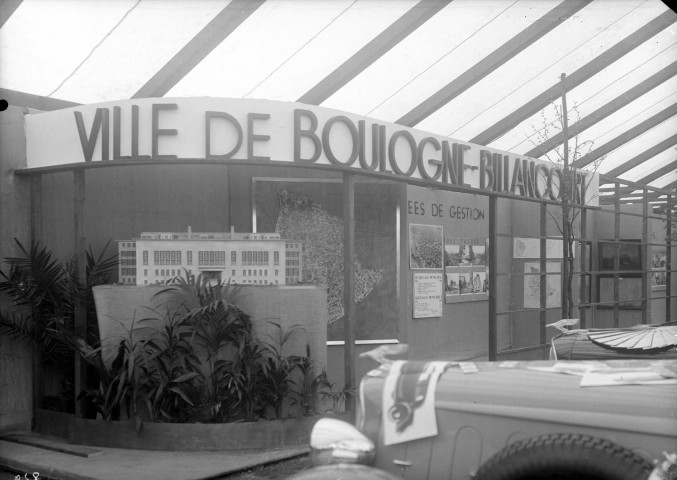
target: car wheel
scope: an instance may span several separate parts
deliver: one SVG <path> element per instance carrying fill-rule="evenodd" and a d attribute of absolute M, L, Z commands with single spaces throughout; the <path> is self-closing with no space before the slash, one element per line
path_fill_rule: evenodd
<path fill-rule="evenodd" d="M 630 450 L 607 440 L 586 435 L 566 433 L 558 433 L 540 436 L 512 443 L 492 456 L 479 470 L 476 476 L 476 480 L 541 480 L 545 479 L 562 480 L 646 480 L 653 469 L 652 464 Z"/>

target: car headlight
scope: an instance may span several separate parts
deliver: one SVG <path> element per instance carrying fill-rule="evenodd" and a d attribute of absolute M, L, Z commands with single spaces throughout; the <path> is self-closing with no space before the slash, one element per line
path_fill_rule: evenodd
<path fill-rule="evenodd" d="M 329 418 L 322 418 L 316 422 L 312 430 L 310 440 L 311 452 L 310 459 L 315 466 L 341 463 L 368 464 L 373 460 L 375 452 L 375 444 L 352 425 L 340 420 Z"/>

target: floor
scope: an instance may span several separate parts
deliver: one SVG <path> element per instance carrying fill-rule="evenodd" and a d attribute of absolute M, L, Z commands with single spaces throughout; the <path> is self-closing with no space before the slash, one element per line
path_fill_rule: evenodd
<path fill-rule="evenodd" d="M 129 478 L 149 480 L 192 480 L 213 479 L 228 474 L 276 461 L 306 454 L 308 450 L 308 446 L 298 446 L 276 450 L 256 451 L 181 452 L 155 451 L 79 446 L 70 445 L 65 440 L 33 434 L 21 434 L 23 435 L 0 437 L 0 465 L 5 471 L 0 470 L 0 480 L 14 479 L 19 471 L 22 479 L 85 480 L 119 480 Z"/>

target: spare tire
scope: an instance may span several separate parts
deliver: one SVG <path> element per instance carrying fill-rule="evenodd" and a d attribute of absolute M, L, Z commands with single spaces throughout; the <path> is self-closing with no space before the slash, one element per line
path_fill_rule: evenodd
<path fill-rule="evenodd" d="M 555 433 L 527 439 L 513 443 L 496 453 L 483 464 L 475 476 L 477 480 L 606 480 L 646 480 L 653 469 L 652 464 L 630 450 L 607 440 L 586 435 L 567 433 Z"/>

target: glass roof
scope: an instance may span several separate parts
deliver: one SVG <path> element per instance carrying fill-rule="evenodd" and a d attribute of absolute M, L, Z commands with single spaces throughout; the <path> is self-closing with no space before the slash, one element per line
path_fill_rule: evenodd
<path fill-rule="evenodd" d="M 205 96 L 266 99 L 312 103 L 524 155 L 546 158 L 561 154 L 561 142 L 547 143 L 536 131 L 547 124 L 550 139 L 561 130 L 555 111 L 561 107 L 561 73 L 566 75 L 565 85 L 570 128 L 576 128 L 579 143 L 588 142 L 598 170 L 632 182 L 650 177 L 649 185 L 667 189 L 677 186 L 675 135 L 677 131 L 677 15 L 659 0 L 90 0 L 4 0 L 0 7 L 0 94 L 14 104 L 34 108 L 35 96 L 43 97 L 41 108 L 63 108 L 63 101 L 79 104 L 151 96 Z M 154 79 L 162 72 L 166 89 Z"/>

